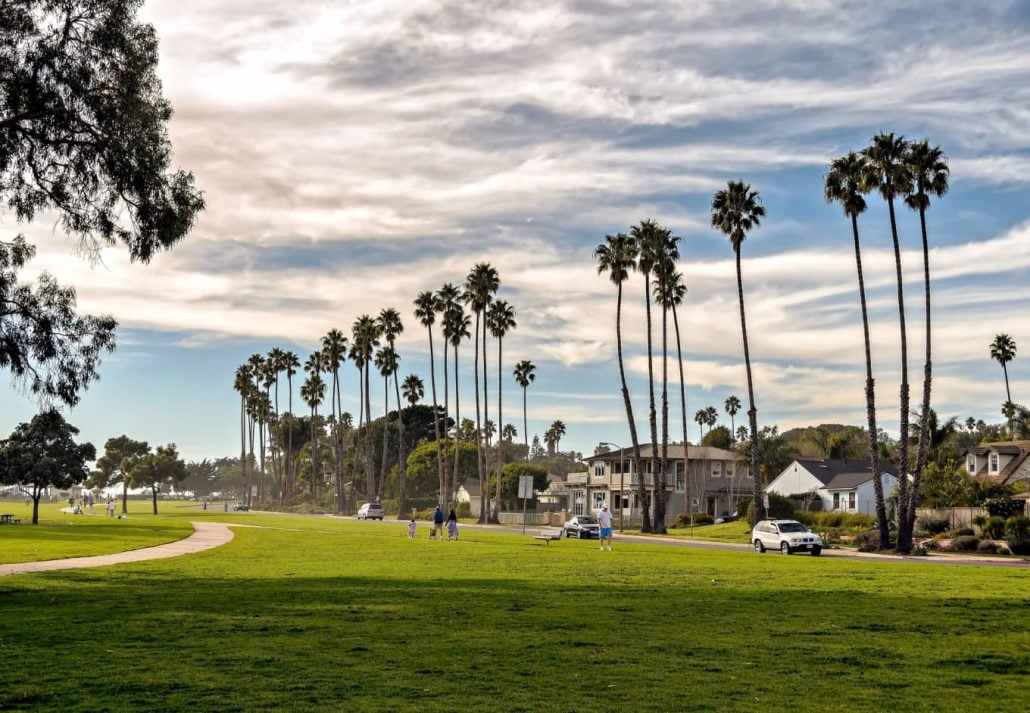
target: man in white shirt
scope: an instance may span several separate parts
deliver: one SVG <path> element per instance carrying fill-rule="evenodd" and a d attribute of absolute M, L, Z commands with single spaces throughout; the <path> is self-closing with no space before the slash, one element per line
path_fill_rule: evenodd
<path fill-rule="evenodd" d="M 613 522 L 611 513 L 609 512 L 608 505 L 604 504 L 598 516 L 600 544 L 600 549 L 604 551 L 607 541 L 607 548 L 610 552 L 612 548 L 611 544 L 613 533 Z"/>

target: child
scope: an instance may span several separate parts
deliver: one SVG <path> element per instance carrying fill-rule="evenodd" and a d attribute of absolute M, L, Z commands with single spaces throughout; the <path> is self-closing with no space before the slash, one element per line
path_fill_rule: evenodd
<path fill-rule="evenodd" d="M 416 534 L 416 521 L 413 516 L 408 523 L 408 539 L 415 539 Z"/>

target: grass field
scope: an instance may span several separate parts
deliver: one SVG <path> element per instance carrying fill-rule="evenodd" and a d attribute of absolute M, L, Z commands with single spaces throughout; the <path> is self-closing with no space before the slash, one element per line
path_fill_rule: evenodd
<path fill-rule="evenodd" d="M 554 711 L 660 710 L 709 711 L 1023 711 L 1030 669 L 1029 573 L 1021 570 L 901 564 L 617 544 L 614 552 L 599 552 L 595 542 L 563 541 L 545 546 L 516 535 L 465 529 L 459 543 L 429 542 L 423 525 L 416 541 L 406 540 L 403 524 L 191 511 L 161 516 L 169 521 L 208 518 L 263 526 L 238 528 L 233 543 L 195 555 L 132 565 L 0 578 L 0 710 L 335 710 Z"/>

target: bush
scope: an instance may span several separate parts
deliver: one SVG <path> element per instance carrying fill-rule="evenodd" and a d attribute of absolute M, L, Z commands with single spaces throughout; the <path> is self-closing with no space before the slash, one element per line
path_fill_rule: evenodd
<path fill-rule="evenodd" d="M 1004 533 L 1010 552 L 1015 555 L 1021 555 L 1030 554 L 1030 517 L 1018 515 L 1009 518 L 1005 523 Z"/>
<path fill-rule="evenodd" d="M 971 552 L 976 551 L 979 545 L 980 541 L 976 536 L 961 536 L 953 539 L 952 538 L 950 547 L 953 551 L 962 552 Z"/>
<path fill-rule="evenodd" d="M 982 501 L 981 506 L 988 511 L 989 515 L 1000 517 L 1004 519 L 1016 515 L 1022 507 L 1021 503 L 1012 499 L 1007 496 L 1000 496 Z"/>
<path fill-rule="evenodd" d="M 952 538 L 963 536 L 975 536 L 976 532 L 971 528 L 958 528 L 949 532 L 949 536 Z"/>
<path fill-rule="evenodd" d="M 950 527 L 950 520 L 946 517 L 919 517 L 916 522 L 918 528 L 928 531 L 932 535 L 946 532 Z"/>
<path fill-rule="evenodd" d="M 795 511 L 790 499 L 777 493 L 769 493 L 769 507 L 764 517 L 771 519 L 795 519 Z M 753 502 L 749 499 L 742 517 L 750 522 L 753 518 Z"/>
<path fill-rule="evenodd" d="M 859 533 L 854 537 L 853 542 L 860 552 L 875 552 L 880 551 L 879 542 L 879 531 L 875 529 L 871 529 Z M 892 535 L 889 545 L 892 547 L 896 544 Z"/>
<path fill-rule="evenodd" d="M 459 518 L 471 518 L 471 503 L 462 501 L 458 503 L 456 509 L 456 513 Z"/>
<path fill-rule="evenodd" d="M 875 516 L 856 513 L 830 512 L 797 512 L 795 518 L 812 528 L 829 529 L 865 530 L 874 528 L 876 524 Z"/>
<path fill-rule="evenodd" d="M 995 554 L 999 551 L 997 545 L 993 541 L 987 540 L 981 540 L 977 546 L 977 552 L 981 554 Z"/>
<path fill-rule="evenodd" d="M 707 513 L 701 512 L 693 513 L 693 525 L 696 526 L 710 525 L 714 523 L 714 518 Z M 674 522 L 669 526 L 673 528 L 689 528 L 691 525 L 691 514 L 685 512 L 679 514 Z"/>
<path fill-rule="evenodd" d="M 972 524 L 977 527 L 981 528 L 981 531 L 985 527 L 988 517 L 989 516 L 981 514 L 973 517 L 972 520 Z"/>
<path fill-rule="evenodd" d="M 1005 535 L 1005 519 L 999 516 L 990 516 L 985 522 L 982 529 L 985 536 L 991 539 L 1002 539 Z"/>

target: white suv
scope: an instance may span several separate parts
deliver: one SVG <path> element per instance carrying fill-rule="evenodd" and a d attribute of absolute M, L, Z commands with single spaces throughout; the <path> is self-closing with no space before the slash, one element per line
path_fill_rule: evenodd
<path fill-rule="evenodd" d="M 357 520 L 378 520 L 382 521 L 384 518 L 384 510 L 382 505 L 378 503 L 366 503 L 359 507 L 357 514 Z"/>
<path fill-rule="evenodd" d="M 818 535 L 809 531 L 805 525 L 795 520 L 762 520 L 757 523 L 753 529 L 751 539 L 757 552 L 762 553 L 769 549 L 777 549 L 787 555 L 800 551 L 810 552 L 814 556 L 819 556 L 823 547 L 823 543 Z"/>

